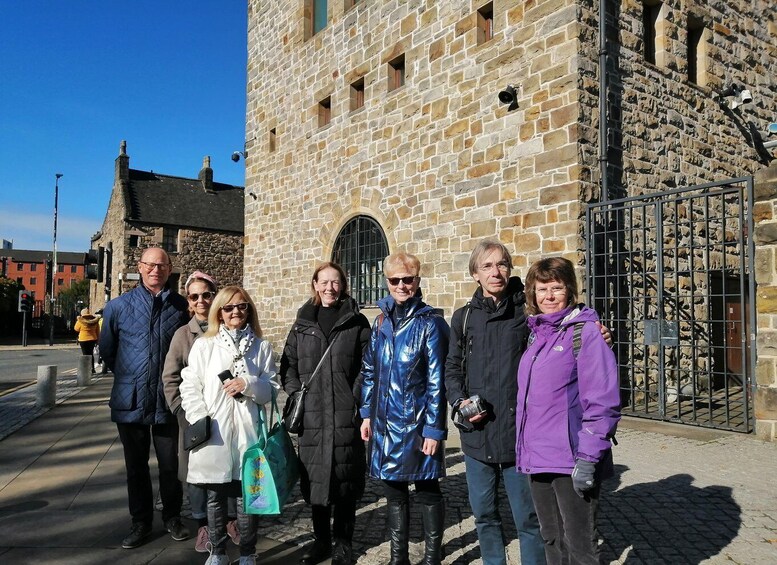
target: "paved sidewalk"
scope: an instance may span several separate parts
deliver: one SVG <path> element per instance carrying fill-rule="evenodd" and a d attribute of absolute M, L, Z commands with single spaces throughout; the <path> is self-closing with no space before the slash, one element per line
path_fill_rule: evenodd
<path fill-rule="evenodd" d="M 636 564 L 777 564 L 777 493 L 772 478 L 777 467 L 777 444 L 765 443 L 748 436 L 634 420 L 623 421 L 615 450 L 617 478 L 606 482 L 600 516 L 606 562 Z M 174 542 L 156 520 L 154 538 L 141 548 L 126 551 L 119 546 L 129 527 L 122 451 L 107 405 L 112 379 L 110 375 L 70 397 L 39 417 L 27 411 L 31 421 L 0 442 L 0 563 L 90 564 L 200 564 L 207 556 L 193 552 L 193 541 Z M 442 483 L 447 505 L 444 563 L 452 564 L 480 563 L 473 518 L 468 508 L 462 456 L 454 435 L 447 448 L 448 477 Z M 296 564 L 301 553 L 300 546 L 313 538 L 310 511 L 298 495 L 279 518 L 261 518 L 258 562 L 270 565 Z M 389 562 L 384 503 L 377 483 L 371 480 L 358 512 L 355 545 L 359 565 L 377 565 Z M 418 508 L 412 508 L 412 562 L 421 560 L 422 532 Z M 520 563 L 514 529 L 509 528 L 510 563 Z M 23 403 L 22 390 L 2 397 L 0 403 Z M 503 495 L 502 515 L 508 517 L 509 509 Z M 237 558 L 236 548 L 230 545 L 230 556 Z M 0 435 L 6 423 L 0 419 Z"/>

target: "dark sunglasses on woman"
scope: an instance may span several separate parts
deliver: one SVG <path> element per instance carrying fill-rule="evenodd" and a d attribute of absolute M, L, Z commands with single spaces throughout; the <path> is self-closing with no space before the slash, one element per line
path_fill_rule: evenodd
<path fill-rule="evenodd" d="M 194 293 L 188 295 L 188 299 L 193 302 L 197 302 L 201 296 L 205 300 L 211 300 L 214 296 L 214 292 L 206 291 L 200 294 Z"/>
<path fill-rule="evenodd" d="M 232 312 L 235 308 L 242 312 L 246 311 L 249 305 L 248 303 L 240 303 L 236 304 L 230 304 L 226 305 L 221 308 L 224 312 L 228 313 Z"/>
<path fill-rule="evenodd" d="M 416 276 L 407 276 L 405 277 L 391 277 L 387 278 L 388 282 L 393 286 L 397 286 L 400 282 L 400 281 L 409 286 L 416 280 Z"/>

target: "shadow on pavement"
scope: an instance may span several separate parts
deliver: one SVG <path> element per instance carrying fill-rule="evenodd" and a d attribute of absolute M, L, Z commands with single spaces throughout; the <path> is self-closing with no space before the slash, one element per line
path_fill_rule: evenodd
<path fill-rule="evenodd" d="M 606 563 L 617 560 L 627 564 L 648 563 L 697 564 L 718 554 L 737 536 L 741 523 L 741 507 L 733 500 L 731 487 L 715 485 L 699 488 L 693 485 L 694 477 L 688 474 L 677 474 L 654 482 L 631 485 L 619 490 L 620 476 L 629 468 L 622 465 L 616 465 L 616 476 L 604 483 L 599 516 L 600 532 L 604 538 L 603 558 Z"/>

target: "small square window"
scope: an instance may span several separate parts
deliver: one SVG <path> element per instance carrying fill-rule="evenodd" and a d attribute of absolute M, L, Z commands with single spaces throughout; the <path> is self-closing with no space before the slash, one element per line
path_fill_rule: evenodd
<path fill-rule="evenodd" d="M 58 286 L 62 286 L 64 283 L 64 279 L 60 278 L 57 279 L 57 284 Z"/>
<path fill-rule="evenodd" d="M 405 84 L 405 55 L 403 54 L 388 63 L 388 90 L 392 91 L 399 88 Z"/>
<path fill-rule="evenodd" d="M 275 127 L 269 130 L 268 144 L 269 152 L 275 152 L 277 147 L 276 131 Z"/>
<path fill-rule="evenodd" d="M 31 265 L 30 263 L 30 271 L 36 271 L 37 269 L 37 265 L 36 263 L 32 263 Z"/>
<path fill-rule="evenodd" d="M 36 285 L 37 283 L 37 278 L 35 277 L 31 277 L 30 280 L 30 285 Z"/>
<path fill-rule="evenodd" d="M 17 263 L 17 270 L 19 271 L 23 271 L 24 264 L 22 263 Z"/>
<path fill-rule="evenodd" d="M 477 10 L 477 44 L 479 45 L 485 43 L 493 38 L 493 2 L 490 2 Z"/>
<path fill-rule="evenodd" d="M 77 266 L 75 265 L 71 265 L 70 272 L 73 273 L 77 273 Z"/>
<path fill-rule="evenodd" d="M 62 273 L 64 272 L 64 265 L 61 265 L 61 264 L 57 266 L 57 272 Z"/>
<path fill-rule="evenodd" d="M 319 102 L 318 109 L 318 122 L 319 128 L 328 125 L 331 121 L 331 97 L 328 97 Z"/>
<path fill-rule="evenodd" d="M 137 235 L 130 235 L 128 244 L 130 248 L 137 248 L 139 244 L 139 236 Z"/>
<path fill-rule="evenodd" d="M 364 106 L 364 78 L 361 78 L 351 84 L 350 91 L 350 111 L 358 110 L 358 109 Z"/>

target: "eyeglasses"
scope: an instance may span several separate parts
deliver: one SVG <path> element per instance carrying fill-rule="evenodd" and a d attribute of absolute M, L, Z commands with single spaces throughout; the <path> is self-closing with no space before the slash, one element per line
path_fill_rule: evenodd
<path fill-rule="evenodd" d="M 538 297 L 545 297 L 549 292 L 556 296 L 564 294 L 567 290 L 566 287 L 555 286 L 555 287 L 546 288 L 540 289 L 535 289 L 535 295 Z"/>
<path fill-rule="evenodd" d="M 197 302 L 201 298 L 204 300 L 211 300 L 214 296 L 214 292 L 206 291 L 200 294 L 194 293 L 188 295 L 188 299 L 193 302 Z"/>
<path fill-rule="evenodd" d="M 165 270 L 170 266 L 169 264 L 159 263 L 153 263 L 149 262 L 139 261 L 139 264 L 141 264 L 145 266 L 149 271 L 153 271 L 154 269 Z"/>
<path fill-rule="evenodd" d="M 505 261 L 501 261 L 496 263 L 485 263 L 479 266 L 479 271 L 486 273 L 491 273 L 495 265 L 500 272 L 506 272 L 510 270 L 510 265 Z"/>
<path fill-rule="evenodd" d="M 247 310 L 250 304 L 247 303 L 239 303 L 237 304 L 229 304 L 222 307 L 221 310 L 227 313 L 231 313 L 236 307 L 241 313 Z"/>
<path fill-rule="evenodd" d="M 400 281 L 404 283 L 404 284 L 408 286 L 414 283 L 414 281 L 419 277 L 415 276 L 408 276 L 404 277 L 387 277 L 387 280 L 390 285 L 395 286 L 399 285 Z"/>

